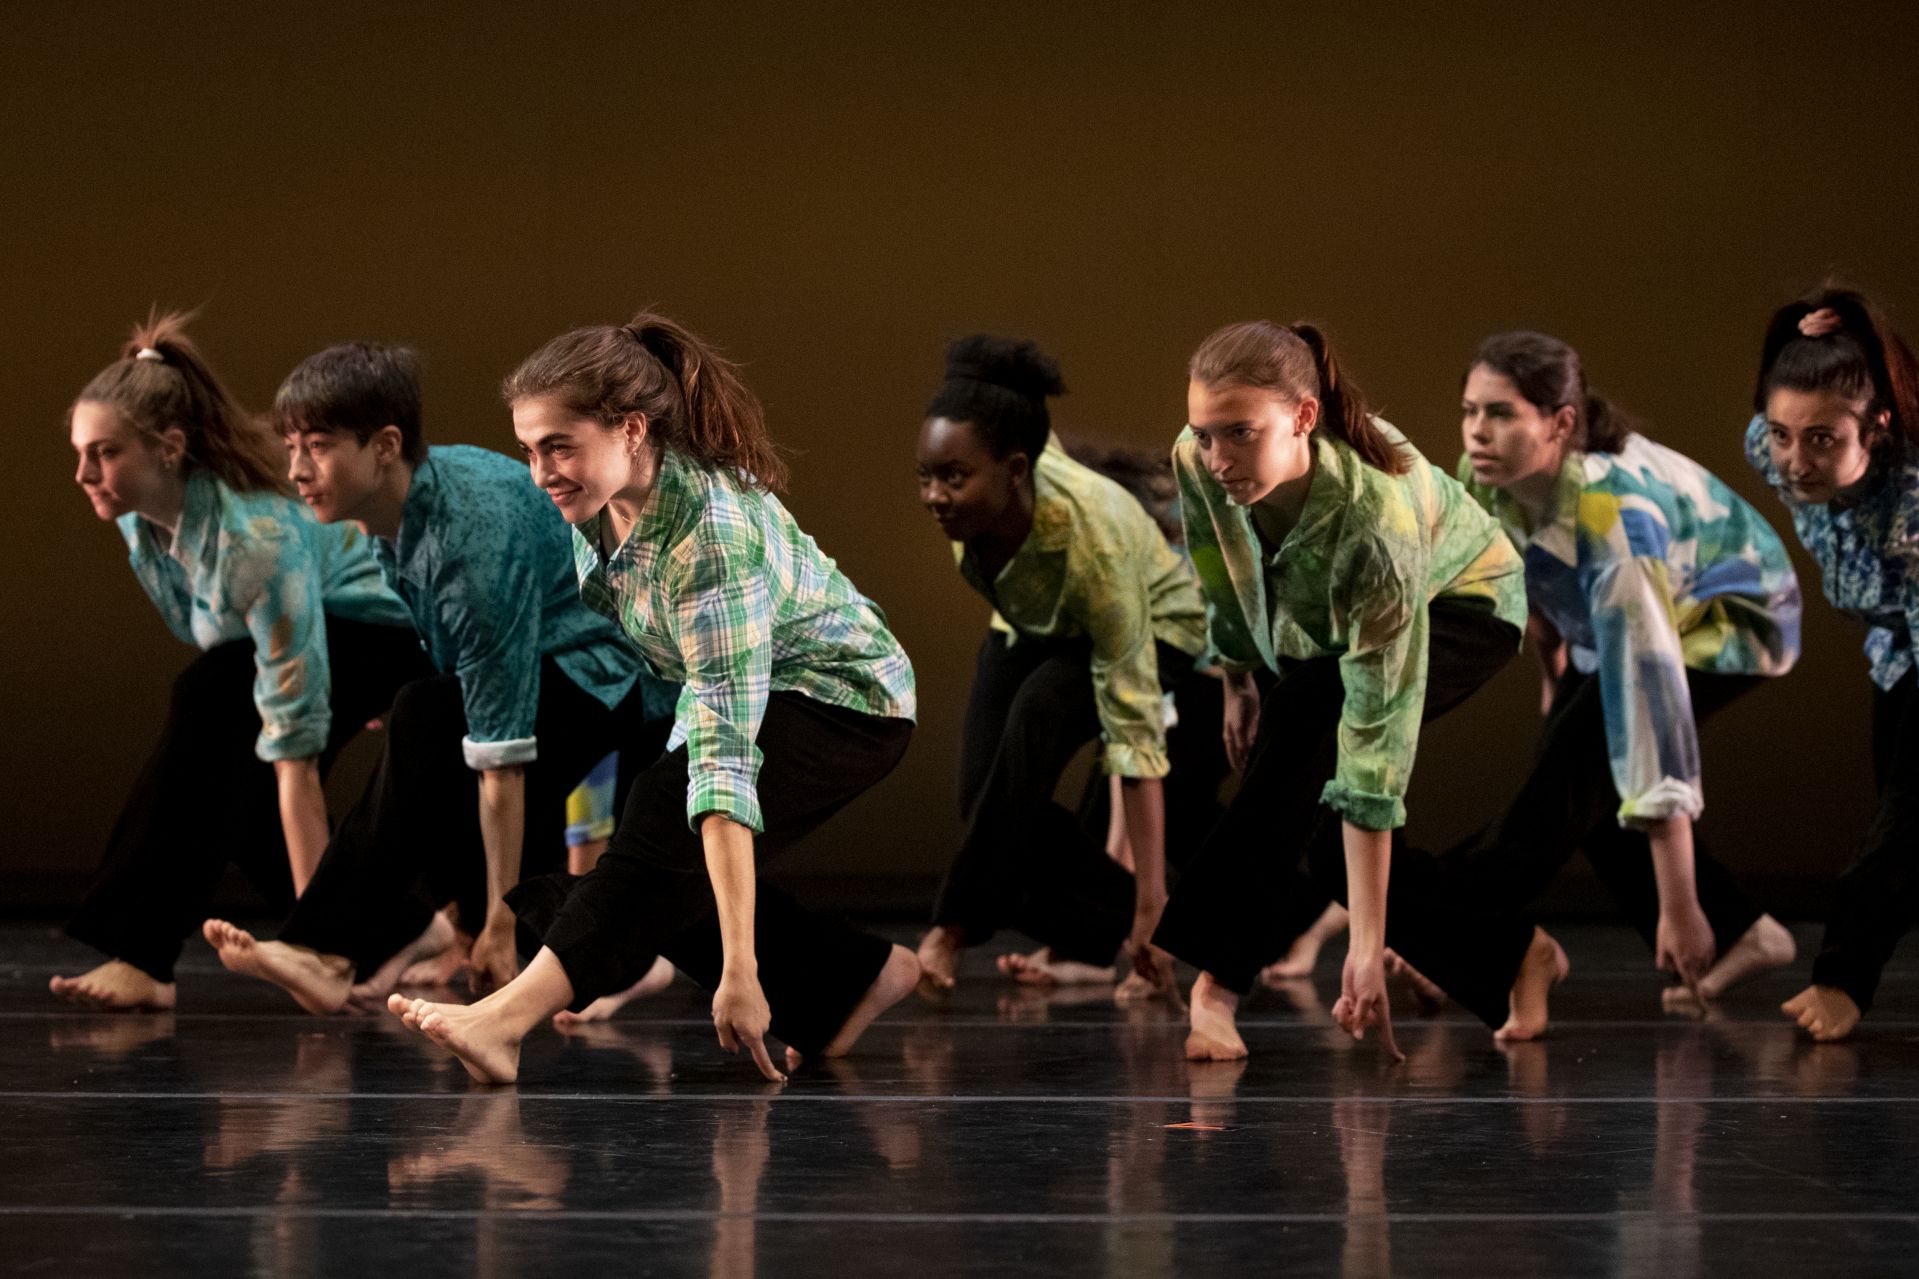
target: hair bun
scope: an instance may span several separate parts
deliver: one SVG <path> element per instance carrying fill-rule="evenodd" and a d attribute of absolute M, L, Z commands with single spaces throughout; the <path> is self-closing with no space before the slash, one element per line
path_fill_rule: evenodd
<path fill-rule="evenodd" d="M 964 378 L 1005 388 L 1041 404 L 1049 397 L 1067 392 L 1058 364 L 1031 341 L 977 334 L 955 340 L 948 348 L 946 374 L 947 379 Z"/>

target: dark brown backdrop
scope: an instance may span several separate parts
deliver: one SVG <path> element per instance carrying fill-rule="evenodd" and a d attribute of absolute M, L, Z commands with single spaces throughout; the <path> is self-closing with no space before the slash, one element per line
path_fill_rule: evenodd
<path fill-rule="evenodd" d="M 243 397 L 258 405 L 304 353 L 344 337 L 407 340 L 426 351 L 432 437 L 511 447 L 498 377 L 556 330 L 658 303 L 743 358 L 798 466 L 790 506 L 894 621 L 921 674 L 923 731 L 901 772 L 800 856 L 811 872 L 930 874 L 957 833 L 951 782 L 959 714 L 984 616 L 913 497 L 911 443 L 947 338 L 978 327 L 1036 336 L 1061 358 L 1074 391 L 1057 415 L 1066 427 L 1163 447 L 1182 422 L 1183 357 L 1213 325 L 1250 316 L 1323 319 L 1386 414 L 1447 466 L 1457 455 L 1455 395 L 1462 362 L 1486 331 L 1538 326 L 1578 343 L 1601 385 L 1778 517 L 1738 450 L 1759 328 L 1769 308 L 1835 267 L 1914 316 L 1915 9 L 1765 4 L 1562 12 L 1559 6 L 1326 16 L 1332 6 L 1123 11 L 1058 5 L 738 6 L 710 19 L 663 6 L 328 4 L 301 6 L 22 3 L 8 7 L 0 197 L 7 236 L 0 391 L 18 450 L 7 502 L 0 872 L 56 872 L 89 867 L 188 653 L 168 636 L 125 568 L 123 547 L 72 489 L 62 410 L 150 302 L 208 303 L 198 334 Z M 1865 803 L 1867 687 L 1857 632 L 1830 613 L 1802 556 L 1810 602 L 1802 669 L 1724 717 L 1707 737 L 1710 830 L 1728 859 L 1768 874 L 1819 872 L 1846 858 Z M 1517 669 L 1426 739 L 1412 805 L 1416 832 L 1435 842 L 1469 830 L 1507 793 L 1534 734 L 1531 674 Z"/>

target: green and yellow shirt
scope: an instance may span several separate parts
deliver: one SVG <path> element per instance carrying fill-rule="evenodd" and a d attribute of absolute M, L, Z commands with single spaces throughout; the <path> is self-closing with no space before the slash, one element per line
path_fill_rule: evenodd
<path fill-rule="evenodd" d="M 961 573 L 995 608 L 993 624 L 1014 645 L 1025 635 L 1038 639 L 1087 638 L 1092 644 L 1092 677 L 1107 774 L 1154 779 L 1168 774 L 1164 697 L 1158 674 L 1156 641 L 1197 656 L 1205 645 L 1205 609 L 1191 569 L 1134 496 L 1117 483 L 1069 457 L 1056 437 L 1050 438 L 1035 467 L 1035 501 L 1032 527 L 1022 547 L 990 581 L 961 542 L 952 544 Z"/>
<path fill-rule="evenodd" d="M 1210 655 L 1224 670 L 1279 669 L 1282 661 L 1338 655 L 1345 694 L 1337 736 L 1338 768 L 1322 799 L 1355 826 L 1376 831 L 1401 827 L 1423 712 L 1427 670 L 1428 604 L 1435 598 L 1477 600 L 1515 628 L 1515 644 L 1526 617 L 1523 563 L 1499 527 L 1452 478 L 1428 462 L 1389 423 L 1375 422 L 1415 462 L 1409 474 L 1396 477 L 1366 463 L 1345 443 L 1322 430 L 1313 435 L 1316 469 L 1298 522 L 1275 551 L 1264 548 L 1247 508 L 1234 504 L 1206 467 L 1190 429 L 1182 432 L 1173 450 L 1187 544 L 1205 596 Z"/>

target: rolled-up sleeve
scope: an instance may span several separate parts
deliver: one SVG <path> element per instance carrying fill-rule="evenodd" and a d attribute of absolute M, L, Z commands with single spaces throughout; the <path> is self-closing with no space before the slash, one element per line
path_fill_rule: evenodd
<path fill-rule="evenodd" d="M 435 603 L 442 629 L 453 640 L 454 671 L 460 682 L 468 732 L 461 743 L 466 764 L 478 772 L 532 763 L 538 756 L 536 725 L 539 702 L 542 652 L 540 588 L 525 559 L 508 552 L 486 558 L 487 572 L 460 567 L 443 573 L 443 580 L 459 586 L 442 588 Z"/>
<path fill-rule="evenodd" d="M 307 759 L 323 754 L 331 731 L 330 672 L 322 589 L 318 570 L 299 535 L 275 520 L 255 519 L 245 541 L 232 540 L 222 550 L 222 573 L 229 606 L 239 607 L 255 647 L 254 701 L 263 725 L 256 743 L 256 756 L 265 761 Z"/>
<path fill-rule="evenodd" d="M 1370 547 L 1356 556 L 1344 575 L 1341 589 L 1348 601 L 1348 644 L 1339 661 L 1344 697 L 1338 728 L 1336 774 L 1323 790 L 1322 800 L 1355 827 L 1375 831 L 1396 829 L 1406 822 L 1404 798 L 1410 781 L 1423 716 L 1428 664 L 1429 616 L 1425 589 L 1426 557 L 1412 548 L 1403 549 L 1399 564 L 1385 547 Z"/>
<path fill-rule="evenodd" d="M 1623 826 L 1641 826 L 1677 815 L 1697 818 L 1704 808 L 1695 720 L 1665 560 L 1639 554 L 1609 562 L 1591 575 L 1588 588 L 1611 770 L 1620 800 L 1618 819 Z"/>
<path fill-rule="evenodd" d="M 676 708 L 676 732 L 684 736 L 688 757 L 687 818 L 694 830 L 705 815 L 715 812 L 757 833 L 763 829 L 763 817 L 756 789 L 762 754 L 755 742 L 771 689 L 773 601 L 764 576 L 764 555 L 758 548 L 733 539 L 703 537 L 690 544 L 674 566 L 672 626 L 687 675 Z"/>
<path fill-rule="evenodd" d="M 1092 642 L 1091 670 L 1095 704 L 1104 747 L 1104 771 L 1111 776 L 1161 778 L 1170 773 L 1165 734 L 1165 703 L 1157 666 L 1157 652 L 1151 624 L 1151 604 L 1145 567 L 1131 560 L 1090 552 L 1075 566 L 1073 607 L 1079 614 Z M 1091 548 L 1119 556 L 1118 548 Z"/>

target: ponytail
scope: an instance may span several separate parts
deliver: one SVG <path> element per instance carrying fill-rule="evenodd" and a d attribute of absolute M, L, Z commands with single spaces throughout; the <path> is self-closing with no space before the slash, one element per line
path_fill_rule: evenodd
<path fill-rule="evenodd" d="M 1324 335 L 1312 324 L 1300 323 L 1289 327 L 1261 320 L 1231 324 L 1208 336 L 1189 361 L 1189 377 L 1209 386 L 1225 383 L 1272 391 L 1296 403 L 1312 395 L 1320 401 L 1322 426 L 1350 446 L 1366 463 L 1391 475 L 1409 472 L 1413 459 L 1380 429 L 1360 388 L 1344 375 Z"/>
<path fill-rule="evenodd" d="M 1880 414 L 1888 416 L 1888 437 L 1919 445 L 1919 360 L 1871 299 L 1856 291 L 1828 286 L 1778 309 L 1768 323 L 1754 395 L 1754 411 L 1763 414 L 1772 390 L 1836 393 L 1863 405 L 1861 419 L 1862 435 L 1877 434 Z M 1802 322 L 1820 312 L 1829 312 L 1828 323 L 1813 322 L 1802 331 Z"/>
<path fill-rule="evenodd" d="M 508 404 L 532 398 L 554 398 L 568 412 L 613 428 L 634 412 L 646 416 L 651 437 L 705 465 L 742 472 L 753 486 L 776 492 L 785 489 L 788 468 L 766 429 L 763 409 L 734 364 L 690 330 L 655 312 L 642 312 L 626 325 L 580 327 L 551 340 L 529 357 L 505 380 L 501 391 Z"/>
<path fill-rule="evenodd" d="M 98 373 L 75 399 L 107 406 L 135 431 L 157 442 L 169 429 L 179 429 L 185 436 L 184 460 L 188 468 L 205 468 L 235 491 L 292 494 L 284 455 L 270 431 L 243 409 L 222 384 L 185 330 L 194 314 L 154 310 L 143 324 L 136 325 L 118 360 Z"/>

